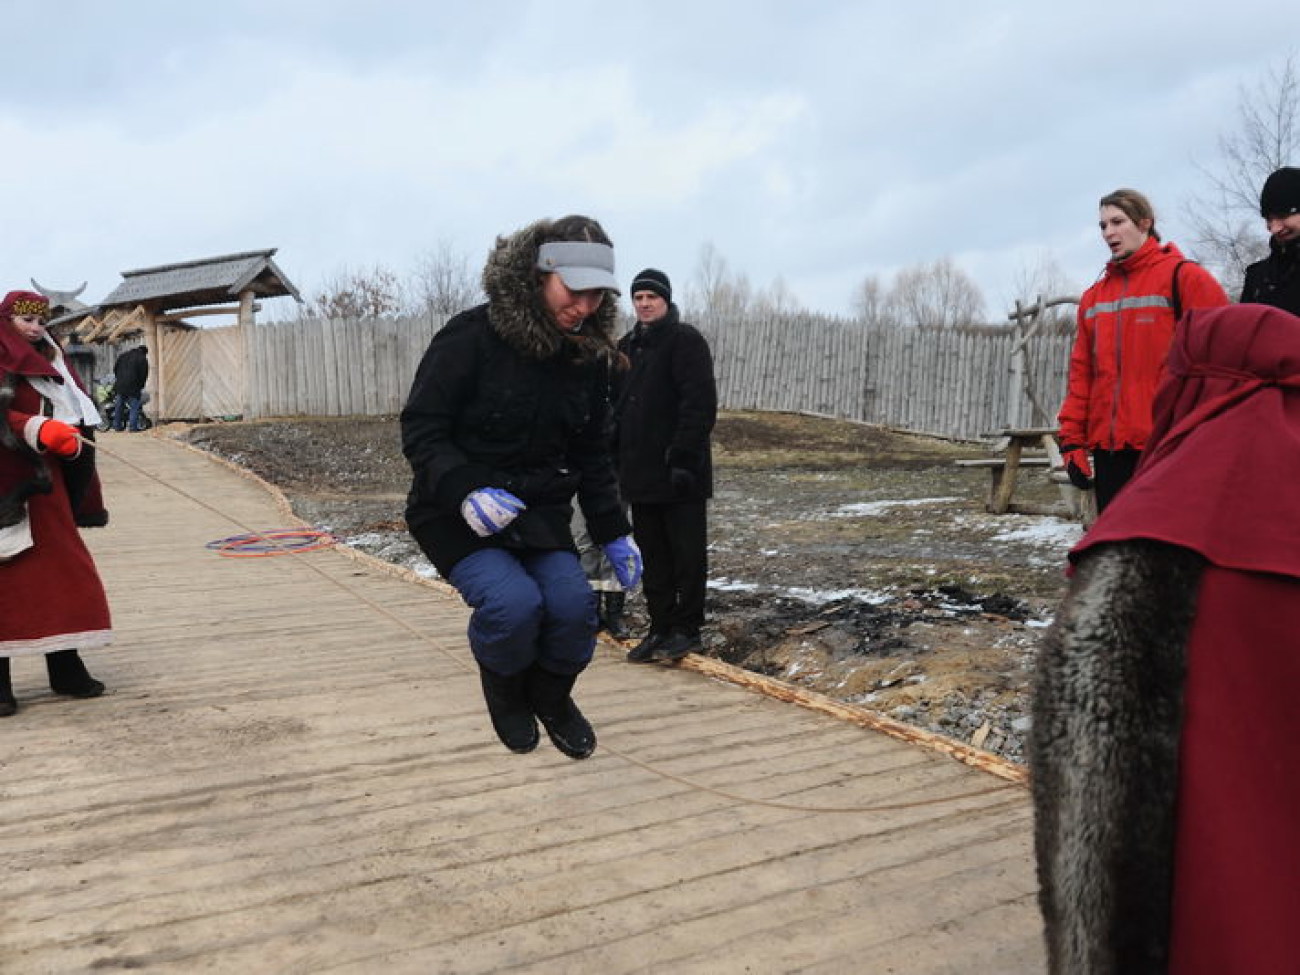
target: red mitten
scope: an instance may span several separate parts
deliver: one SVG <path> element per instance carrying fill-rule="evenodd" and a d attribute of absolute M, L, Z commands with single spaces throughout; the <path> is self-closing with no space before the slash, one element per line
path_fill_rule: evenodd
<path fill-rule="evenodd" d="M 48 419 L 41 426 L 37 435 L 39 443 L 47 450 L 61 457 L 75 457 L 80 449 L 80 441 L 78 432 L 73 426 L 58 420 Z"/>

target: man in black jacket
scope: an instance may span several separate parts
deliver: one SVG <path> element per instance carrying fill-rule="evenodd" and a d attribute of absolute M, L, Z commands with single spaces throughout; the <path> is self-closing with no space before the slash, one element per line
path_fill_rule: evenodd
<path fill-rule="evenodd" d="M 121 354 L 114 364 L 114 374 L 116 401 L 113 419 L 114 429 L 121 431 L 129 427 L 131 431 L 136 432 L 143 429 L 141 422 L 142 394 L 148 379 L 149 369 L 146 344 L 142 344 Z"/>
<path fill-rule="evenodd" d="M 1256 303 L 1270 305 L 1300 316 L 1300 168 L 1284 167 L 1269 175 L 1261 191 L 1260 209 L 1270 234 L 1270 253 L 1268 257 L 1247 267 L 1241 298 L 1242 303 Z"/>
<path fill-rule="evenodd" d="M 712 496 L 711 432 L 716 421 L 717 399 L 712 357 L 707 342 L 696 328 L 680 320 L 667 274 L 652 268 L 639 272 L 629 288 L 638 324 L 618 341 L 631 366 L 625 373 L 615 373 L 615 441 L 620 493 L 631 508 L 634 536 L 644 559 L 643 591 L 650 620 L 650 632 L 628 655 L 628 661 L 676 660 L 701 648 L 700 630 L 703 625 L 707 576 L 707 499 Z"/>

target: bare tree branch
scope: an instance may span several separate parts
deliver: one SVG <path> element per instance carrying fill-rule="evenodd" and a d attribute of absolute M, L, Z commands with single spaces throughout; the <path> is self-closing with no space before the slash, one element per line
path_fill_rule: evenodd
<path fill-rule="evenodd" d="M 401 311 L 404 303 L 400 281 L 393 272 L 377 264 L 373 268 L 354 271 L 343 268 L 326 277 L 321 286 L 306 304 L 305 314 L 315 317 L 357 319 L 395 315 Z"/>
<path fill-rule="evenodd" d="M 1195 257 L 1213 268 L 1234 293 L 1240 288 L 1246 265 L 1267 255 L 1267 239 L 1261 228 L 1258 210 L 1259 192 L 1266 177 L 1278 168 L 1295 163 L 1300 155 L 1300 79 L 1294 53 L 1272 69 L 1253 88 L 1241 87 L 1238 98 L 1239 123 L 1235 130 L 1221 135 L 1217 141 L 1219 158 L 1213 165 L 1196 164 L 1207 184 L 1203 193 L 1193 196 L 1183 207 L 1192 231 Z"/>
<path fill-rule="evenodd" d="M 953 328 L 977 324 L 984 317 L 984 297 L 975 282 L 946 256 L 930 264 L 907 268 L 899 272 L 889 293 L 887 304 L 893 318 L 903 325 L 922 328 Z"/>
<path fill-rule="evenodd" d="M 448 241 L 440 240 L 434 249 L 427 252 L 419 259 L 413 274 L 411 289 L 413 302 L 418 312 L 442 316 L 449 316 L 479 302 L 483 297 L 480 284 L 470 267 L 468 259 L 454 249 Z"/>

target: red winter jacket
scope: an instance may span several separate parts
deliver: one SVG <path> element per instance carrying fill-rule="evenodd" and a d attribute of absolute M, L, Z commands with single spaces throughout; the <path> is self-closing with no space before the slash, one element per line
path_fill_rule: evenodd
<path fill-rule="evenodd" d="M 1101 279 L 1084 293 L 1078 311 L 1077 333 L 1071 354 L 1066 397 L 1058 417 L 1061 444 L 1107 450 L 1142 449 L 1152 428 L 1152 403 L 1176 324 L 1173 299 L 1175 270 L 1178 277 L 1178 296 L 1181 310 L 1228 305 L 1229 301 L 1220 284 L 1200 265 L 1186 260 L 1177 247 L 1149 237 L 1138 250 L 1124 260 L 1108 262 Z"/>

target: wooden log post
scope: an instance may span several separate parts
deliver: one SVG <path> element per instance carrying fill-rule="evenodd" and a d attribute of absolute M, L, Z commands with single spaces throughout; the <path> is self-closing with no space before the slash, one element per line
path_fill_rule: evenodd
<path fill-rule="evenodd" d="M 163 356 L 161 327 L 154 311 L 145 311 L 146 319 L 142 329 L 143 339 L 147 349 L 149 369 L 145 388 L 149 395 L 149 409 L 155 423 L 161 423 L 166 415 L 166 384 L 164 376 L 166 364 Z"/>

